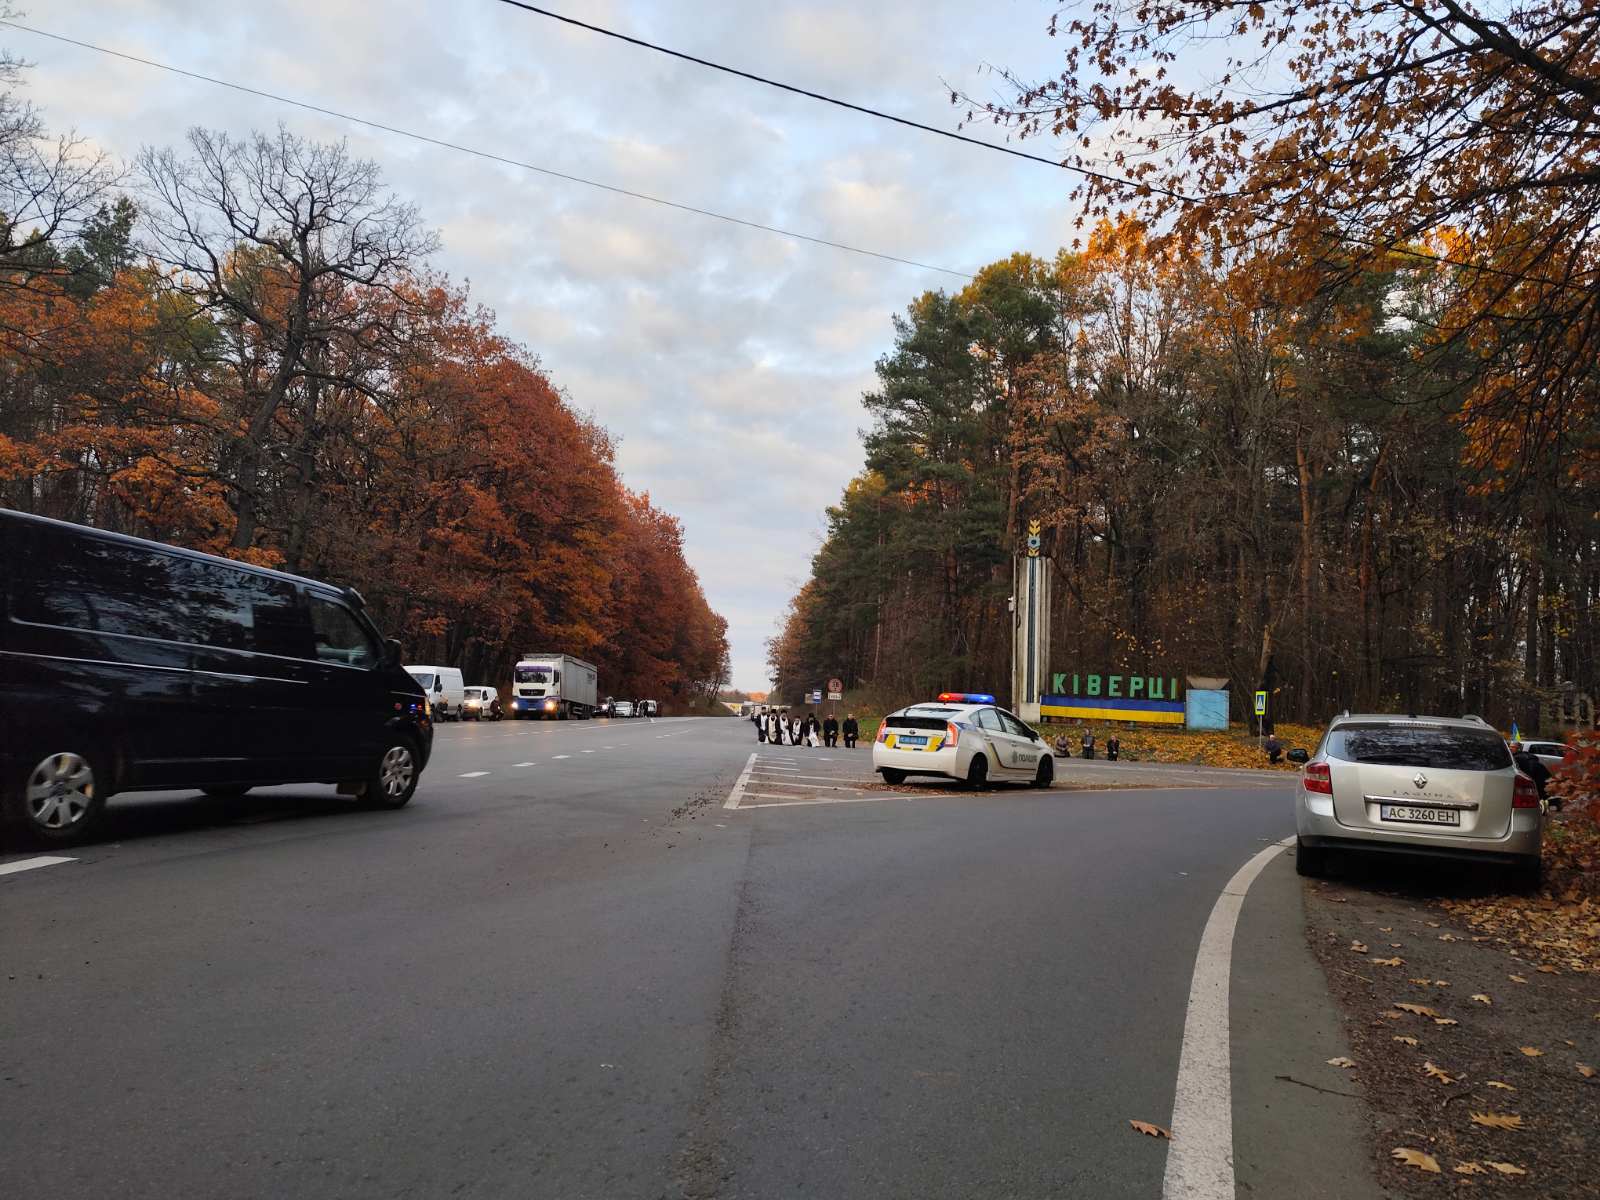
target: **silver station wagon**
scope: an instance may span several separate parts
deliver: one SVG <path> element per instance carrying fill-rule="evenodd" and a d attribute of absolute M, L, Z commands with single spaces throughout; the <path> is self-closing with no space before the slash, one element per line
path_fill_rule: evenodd
<path fill-rule="evenodd" d="M 1291 760 L 1305 763 L 1296 799 L 1297 869 L 1301 875 L 1323 875 L 1329 851 L 1343 849 L 1451 858 L 1498 864 L 1514 870 L 1519 887 L 1534 888 L 1539 882 L 1543 811 L 1535 781 L 1517 770 L 1503 736 L 1479 718 L 1343 714 L 1330 724 L 1314 754 L 1293 750 Z"/>

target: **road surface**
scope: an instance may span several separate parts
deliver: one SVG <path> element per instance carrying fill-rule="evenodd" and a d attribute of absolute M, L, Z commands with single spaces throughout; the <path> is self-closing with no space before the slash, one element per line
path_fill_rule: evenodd
<path fill-rule="evenodd" d="M 748 721 L 705 719 L 443 726 L 416 800 L 398 813 L 356 811 L 326 788 L 275 789 L 225 804 L 185 795 L 119 798 L 103 840 L 60 853 L 73 861 L 0 875 L 0 1182 L 7 1197 L 353 1197 L 768 1198 L 1161 1196 L 1164 1144 L 1129 1133 L 1128 1119 L 1169 1122 L 1196 947 L 1213 902 L 1240 864 L 1293 829 L 1284 786 L 886 795 L 879 799 L 724 808 L 756 745 Z M 1278 863 L 1284 900 L 1255 917 L 1273 954 L 1303 954 L 1291 867 Z M 0 844 L 0 871 L 41 852 Z M 839 761 L 852 751 L 788 750 Z M 868 748 L 838 769 L 860 773 Z"/>

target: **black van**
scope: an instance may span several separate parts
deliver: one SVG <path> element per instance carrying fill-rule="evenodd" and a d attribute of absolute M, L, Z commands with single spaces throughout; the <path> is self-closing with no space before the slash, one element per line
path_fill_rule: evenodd
<path fill-rule="evenodd" d="M 110 794 L 129 790 L 198 789 L 210 795 L 238 795 L 255 786 L 323 781 L 385 809 L 408 803 L 431 751 L 433 728 L 424 694 L 402 667 L 398 643 L 382 639 L 353 590 L 133 537 L 0 509 L 0 813 L 45 840 L 65 842 L 85 835 L 97 821 Z"/>

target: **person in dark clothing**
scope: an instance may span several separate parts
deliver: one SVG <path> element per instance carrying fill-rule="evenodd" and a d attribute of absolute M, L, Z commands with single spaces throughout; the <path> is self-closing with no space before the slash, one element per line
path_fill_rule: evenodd
<path fill-rule="evenodd" d="M 1267 736 L 1264 745 L 1270 764 L 1277 764 L 1281 761 L 1282 751 L 1282 743 L 1273 732 Z"/>
<path fill-rule="evenodd" d="M 1108 738 L 1105 744 L 1106 756 L 1109 761 L 1117 761 L 1120 753 L 1120 741 L 1116 733 L 1112 733 Z"/>
<path fill-rule="evenodd" d="M 1092 760 L 1095 756 L 1095 738 L 1092 731 L 1086 729 L 1081 738 L 1081 747 L 1082 757 L 1087 760 Z"/>
<path fill-rule="evenodd" d="M 822 728 L 825 747 L 837 747 L 839 734 L 839 722 L 836 716 L 830 713 L 823 723 Z"/>
<path fill-rule="evenodd" d="M 859 725 L 853 714 L 849 714 L 843 722 L 842 731 L 846 748 L 854 748 L 859 735 Z"/>
<path fill-rule="evenodd" d="M 1544 763 L 1535 755 L 1523 749 L 1513 750 L 1513 760 L 1518 770 L 1532 779 L 1536 785 L 1541 800 L 1547 799 L 1546 787 L 1551 775 Z M 1558 801 L 1551 806 L 1560 808 L 1560 802 Z"/>

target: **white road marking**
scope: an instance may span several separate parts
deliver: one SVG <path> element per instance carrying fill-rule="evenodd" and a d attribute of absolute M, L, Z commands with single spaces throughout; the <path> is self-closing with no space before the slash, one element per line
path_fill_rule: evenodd
<path fill-rule="evenodd" d="M 463 778 L 475 778 L 487 775 L 491 773 L 487 771 L 475 771 L 471 772 L 463 773 L 458 777 Z"/>
<path fill-rule="evenodd" d="M 757 759 L 757 753 L 751 753 L 742 772 L 734 784 L 723 806 L 726 809 L 738 809 L 744 790 L 750 780 L 752 769 Z"/>
<path fill-rule="evenodd" d="M 1177 1077 L 1162 1200 L 1234 1200 L 1236 1189 L 1233 1156 L 1229 998 L 1232 946 L 1235 928 L 1246 892 L 1264 867 L 1295 839 L 1287 838 L 1258 852 L 1234 874 L 1216 901 L 1201 936 L 1190 992 Z"/>
<path fill-rule="evenodd" d="M 595 750 L 591 749 L 585 749 L 581 751 L 584 754 L 592 754 L 596 752 Z"/>
<path fill-rule="evenodd" d="M 811 783 L 818 782 L 832 785 L 858 788 L 863 785 L 876 786 L 877 780 L 851 779 L 847 777 L 839 776 L 788 774 L 773 774 L 759 769 L 753 774 L 769 776 L 763 781 L 768 784 L 786 784 L 792 781 L 808 781 L 804 784 L 799 783 L 795 786 L 807 786 Z"/>
<path fill-rule="evenodd" d="M 565 759 L 569 759 L 572 755 L 564 754 L 553 755 L 553 759 L 558 760 Z"/>
<path fill-rule="evenodd" d="M 53 856 L 39 856 L 7 863 L 0 865 L 0 876 L 76 861 L 74 858 Z"/>
<path fill-rule="evenodd" d="M 537 764 L 532 761 L 527 761 L 514 764 L 517 767 L 530 767 Z"/>

